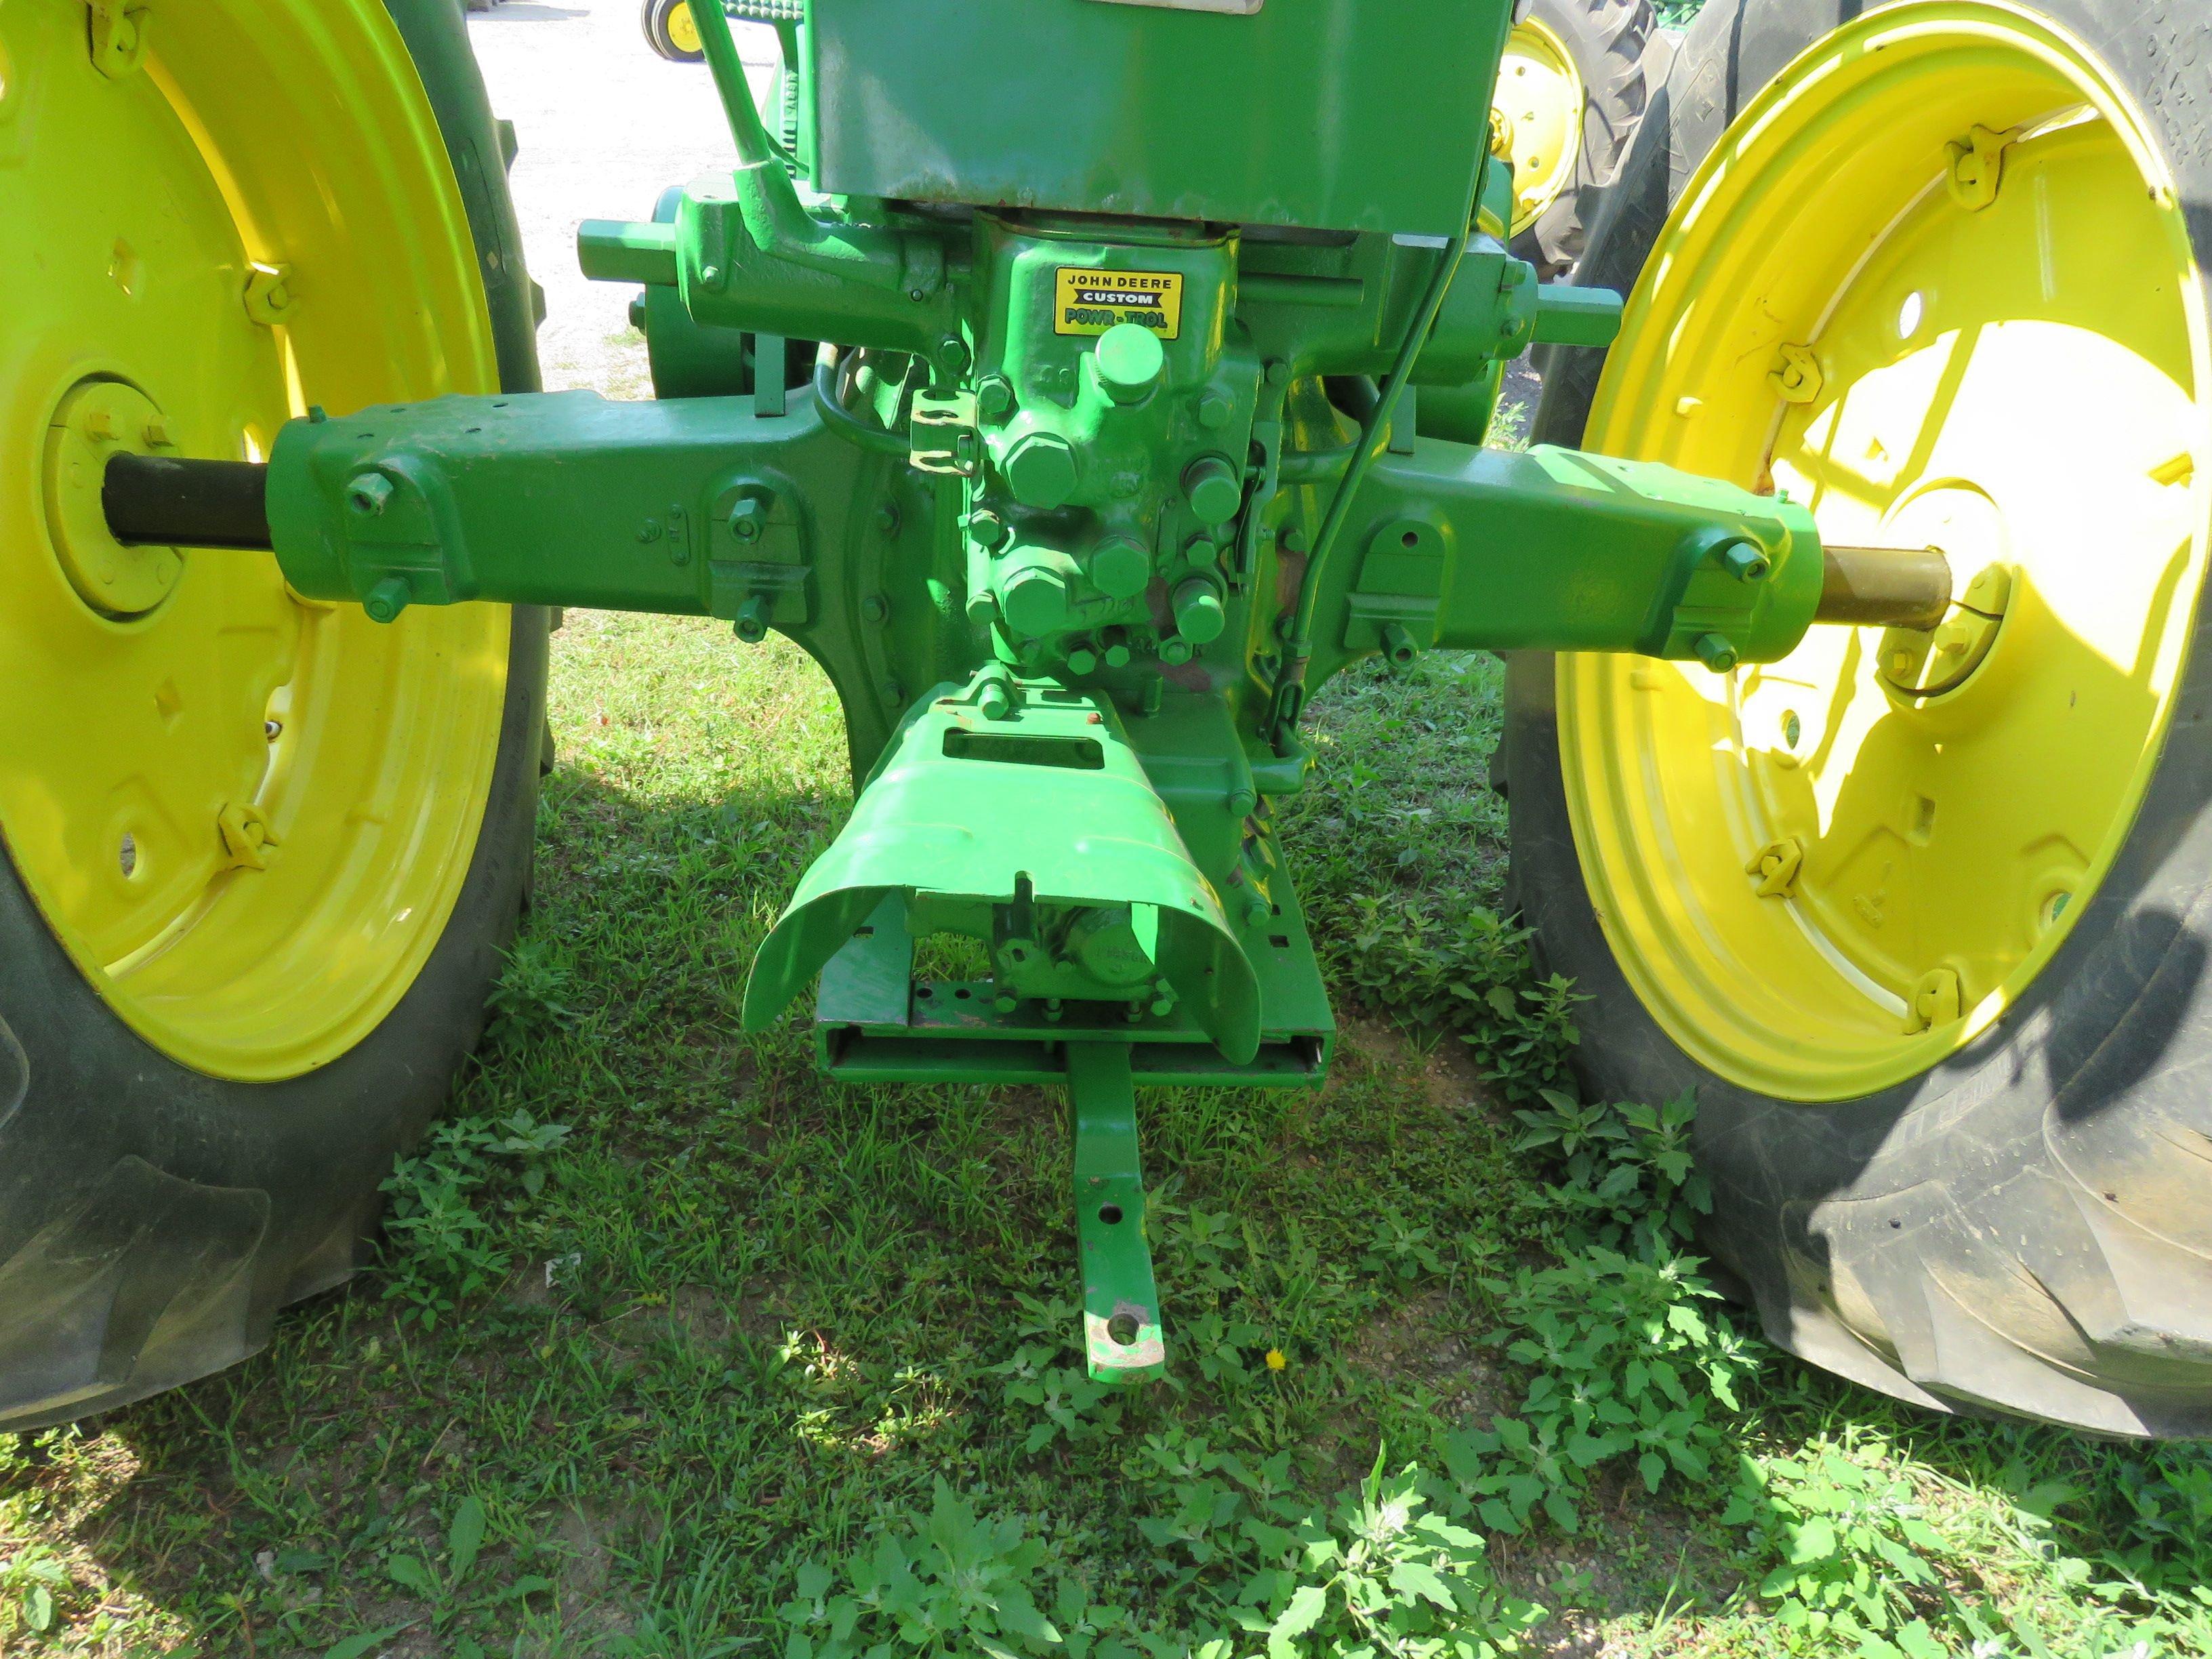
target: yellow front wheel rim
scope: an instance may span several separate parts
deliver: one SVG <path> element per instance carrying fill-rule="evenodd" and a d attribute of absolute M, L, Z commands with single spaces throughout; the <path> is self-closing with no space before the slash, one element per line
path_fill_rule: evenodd
<path fill-rule="evenodd" d="M 677 51 L 686 56 L 702 54 L 703 47 L 697 25 L 688 0 L 679 0 L 666 14 L 665 25 L 667 38 Z"/>
<path fill-rule="evenodd" d="M 1583 872 L 1607 939 L 1640 1000 L 1688 1054 L 1730 1081 L 1786 1100 L 1843 1100 L 1911 1079 L 1963 1048 L 2013 1007 L 2078 921 L 2132 823 L 2171 716 L 2204 574 L 2207 332 L 2195 257 L 2171 178 L 2131 100 L 2081 44 L 2012 6 L 1978 0 L 1889 7 L 1831 35 L 1759 98 L 1691 183 L 1651 257 L 1598 392 L 1588 436 L 1593 447 L 1790 492 L 1838 544 L 1943 545 L 1967 601 L 1932 644 L 1869 630 L 1819 629 L 1789 661 L 1726 677 L 1642 660 L 1562 657 L 1557 684 L 1564 780 Z"/>
<path fill-rule="evenodd" d="M 1517 236 L 1531 226 L 1572 181 L 1581 148 L 1586 90 L 1570 48 L 1549 26 L 1533 17 L 1515 27 L 1509 37 L 1493 102 L 1492 139 L 1514 167 L 1516 201 L 1512 234 Z"/>
<path fill-rule="evenodd" d="M 117 549 L 88 502 L 105 454 L 118 447 L 258 459 L 289 416 L 496 386 L 485 303 L 458 189 L 420 81 L 379 0 L 201 0 L 129 15 L 130 38 L 102 41 L 102 15 L 67 3 L 0 7 L 0 216 L 20 244 L 0 270 L 0 835 L 12 866 L 73 959 L 119 1015 L 160 1052 L 215 1077 L 263 1080 L 303 1073 L 360 1042 L 414 981 L 453 910 L 484 813 L 504 706 L 508 616 L 487 606 L 411 611 L 395 627 L 293 599 L 266 555 Z"/>

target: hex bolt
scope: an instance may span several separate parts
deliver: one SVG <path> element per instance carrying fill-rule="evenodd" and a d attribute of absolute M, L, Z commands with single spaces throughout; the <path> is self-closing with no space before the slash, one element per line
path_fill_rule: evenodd
<path fill-rule="evenodd" d="M 1729 543 L 1722 549 L 1720 557 L 1723 567 L 1738 580 L 1749 584 L 1764 581 L 1771 572 L 1771 562 L 1762 550 L 1753 544 L 1740 540 Z"/>
<path fill-rule="evenodd" d="M 732 508 L 729 517 L 729 527 L 733 536 L 740 542 L 751 543 L 758 540 L 765 528 L 768 516 L 766 504 L 757 496 L 747 496 L 741 500 Z"/>
<path fill-rule="evenodd" d="M 1059 568 L 1062 562 L 1025 563 L 1008 577 L 1000 591 L 1000 608 L 1007 624 L 1016 634 L 1036 638 L 1045 636 L 1066 626 L 1073 599 L 1069 580 L 1072 570 Z"/>
<path fill-rule="evenodd" d="M 1739 653 L 1731 642 L 1720 634 L 1710 633 L 1699 636 L 1692 647 L 1699 660 L 1711 672 L 1717 674 L 1725 674 L 1734 670 L 1739 660 Z"/>
<path fill-rule="evenodd" d="M 1240 787 L 1229 793 L 1226 799 L 1226 805 L 1232 817 L 1239 820 L 1248 817 L 1256 810 L 1258 798 L 1255 790 L 1249 787 Z"/>
<path fill-rule="evenodd" d="M 1075 492 L 1079 480 L 1078 459 L 1072 446 L 1057 434 L 1032 432 L 1021 439 L 1012 448 L 1003 466 L 1006 479 L 1016 499 L 1024 506 L 1046 511 L 1064 505 Z"/>
<path fill-rule="evenodd" d="M 940 340 L 937 348 L 936 359 L 939 366 L 950 374 L 957 374 L 968 366 L 969 356 L 966 343 L 957 336 L 947 336 Z"/>
<path fill-rule="evenodd" d="M 375 583 L 363 601 L 363 608 L 372 620 L 380 623 L 389 623 L 396 620 L 412 600 L 411 586 L 406 577 L 395 574 L 386 577 Z"/>
<path fill-rule="evenodd" d="M 733 624 L 734 634 L 741 641 L 748 644 L 762 642 L 768 633 L 771 604 L 770 596 L 754 591 L 742 602 Z"/>
<path fill-rule="evenodd" d="M 365 471 L 356 475 L 347 484 L 346 495 L 349 505 L 356 513 L 372 517 L 382 514 L 394 493 L 392 482 L 379 471 Z"/>
<path fill-rule="evenodd" d="M 887 599 L 880 594 L 871 593 L 863 599 L 860 608 L 863 619 L 871 624 L 879 624 L 887 619 L 890 608 Z"/>
<path fill-rule="evenodd" d="M 992 422 L 1000 420 L 1012 412 L 1016 402 L 1014 387 L 1004 375 L 994 374 L 983 378 L 976 390 L 976 410 L 979 419 Z"/>
<path fill-rule="evenodd" d="M 874 521 L 878 532 L 887 537 L 896 536 L 900 527 L 901 512 L 896 501 L 884 501 L 877 510 Z"/>
<path fill-rule="evenodd" d="M 1227 424 L 1234 410 L 1231 398 L 1218 392 L 1208 392 L 1200 398 L 1197 407 L 1197 418 L 1200 427 L 1206 431 L 1217 431 Z"/>
<path fill-rule="evenodd" d="M 1086 570 L 1094 586 L 1112 599 L 1127 600 L 1143 593 L 1152 577 L 1152 559 L 1145 546 L 1127 537 L 1110 537 L 1101 542 L 1091 553 Z"/>
<path fill-rule="evenodd" d="M 1069 651 L 1066 659 L 1066 665 L 1071 672 L 1079 676 L 1088 675 L 1097 671 L 1099 658 L 1089 648 L 1079 647 Z"/>

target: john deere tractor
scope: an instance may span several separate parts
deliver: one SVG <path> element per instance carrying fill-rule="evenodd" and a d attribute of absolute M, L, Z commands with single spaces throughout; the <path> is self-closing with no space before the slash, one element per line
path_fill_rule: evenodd
<path fill-rule="evenodd" d="M 532 299 L 502 178 L 508 155 L 449 0 L 18 0 L 0 9 L 0 1428 L 61 1421 L 207 1373 L 264 1342 L 276 1310 L 353 1271 L 390 1161 L 435 1111 L 470 1044 L 528 880 L 550 606 L 711 616 L 808 650 L 842 700 L 858 799 L 751 966 L 746 1024 L 803 1020 L 831 1078 L 1064 1087 L 1087 1347 L 1095 1375 L 1136 1382 L 1174 1362 L 1146 1240 L 1140 1087 L 1315 1088 L 1334 1041 L 1279 810 L 1308 781 L 1307 703 L 1343 667 L 1442 650 L 1505 653 L 1515 888 L 1548 963 L 1582 988 L 1587 1086 L 1608 1099 L 1697 1097 L 1717 1255 L 1782 1346 L 1904 1399 L 2160 1436 L 2212 1430 L 2211 652 L 2198 637 L 2209 539 L 2212 85 L 2195 3 L 2149 0 L 1713 0 L 1623 159 L 1571 285 L 1552 283 L 1510 246 L 1523 185 L 1487 113 L 1515 16 L 1509 0 L 814 0 L 776 10 L 786 88 L 763 119 L 719 5 L 691 13 L 728 118 L 733 158 L 644 216 L 581 224 L 585 272 L 636 290 L 659 397 L 637 403 L 535 390 Z M 1549 380 L 1534 448 L 1484 447 L 1504 366 L 1540 346 Z"/>

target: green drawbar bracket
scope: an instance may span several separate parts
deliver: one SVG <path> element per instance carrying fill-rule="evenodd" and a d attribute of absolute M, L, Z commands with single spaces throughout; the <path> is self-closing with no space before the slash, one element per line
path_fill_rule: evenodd
<path fill-rule="evenodd" d="M 1137 1382 L 1160 1374 L 1165 1369 L 1165 1352 L 1152 1255 L 1145 1233 L 1145 1196 L 1139 1165 L 1130 1051 L 1127 1043 L 1077 1042 L 1067 1046 L 1067 1073 L 1074 1129 L 1073 1180 L 1084 1284 L 1085 1328 L 1089 1376 L 1097 1382 Z"/>

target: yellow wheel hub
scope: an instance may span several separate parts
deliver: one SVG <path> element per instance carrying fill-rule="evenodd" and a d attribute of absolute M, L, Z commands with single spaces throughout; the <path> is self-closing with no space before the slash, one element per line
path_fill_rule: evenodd
<path fill-rule="evenodd" d="M 149 454 L 173 448 L 165 420 L 155 404 L 136 388 L 118 380 L 93 380 L 74 387 L 64 396 L 48 428 L 42 473 L 46 522 L 53 549 L 79 599 L 103 615 L 124 619 L 154 611 L 173 590 L 183 568 L 180 555 L 172 548 L 122 547 L 108 532 L 100 495 L 106 460 L 117 453 Z"/>
<path fill-rule="evenodd" d="M 2183 210 L 2135 107 L 2081 45 L 2008 5 L 1936 3 L 1887 8 L 1829 37 L 1748 109 L 1687 190 L 1652 256 L 1601 387 L 1588 435 L 1594 447 L 1789 491 L 1837 544 L 1942 546 L 1954 564 L 1960 603 L 1933 635 L 1820 628 L 1786 663 L 1728 675 L 1629 659 L 1561 658 L 1558 685 L 1565 786 L 1585 877 L 1611 946 L 1643 1002 L 1692 1057 L 1738 1084 L 1790 1100 L 1844 1099 L 1907 1079 L 1954 1053 L 2004 1015 L 2077 921 L 2130 827 L 2167 726 L 2204 573 L 2207 330 Z"/>
<path fill-rule="evenodd" d="M 687 0 L 680 0 L 667 13 L 665 22 L 668 39 L 677 50 L 688 56 L 702 53 L 703 47 L 697 25 Z"/>
<path fill-rule="evenodd" d="M 489 327 L 462 206 L 422 84 L 379 0 L 207 0 L 112 17 L 57 1 L 0 7 L 0 210 L 14 256 L 0 264 L 0 837 L 14 868 L 78 965 L 133 1029 L 169 1056 L 216 1076 L 260 1079 L 297 1074 L 338 1055 L 375 1026 L 415 979 L 450 915 L 476 843 L 504 707 L 507 615 L 483 606 L 411 611 L 394 628 L 293 599 L 267 555 L 121 548 L 107 535 L 97 498 L 100 471 L 117 450 L 258 459 L 289 416 L 495 386 Z"/>
<path fill-rule="evenodd" d="M 1515 27 L 1509 39 L 1493 101 L 1492 143 L 1515 168 L 1516 203 L 1512 234 L 1517 235 L 1530 227 L 1571 183 L 1579 158 L 1586 91 L 1570 51 L 1553 28 L 1532 18 Z"/>

